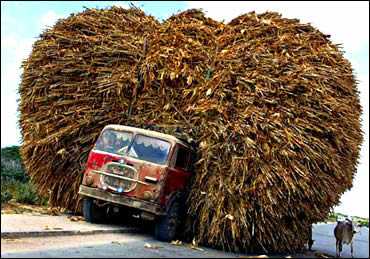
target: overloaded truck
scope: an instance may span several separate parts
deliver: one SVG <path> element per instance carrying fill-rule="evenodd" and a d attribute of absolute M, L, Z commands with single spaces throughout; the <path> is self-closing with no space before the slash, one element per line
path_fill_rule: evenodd
<path fill-rule="evenodd" d="M 195 150 L 189 143 L 174 136 L 165 134 L 150 130 L 120 125 L 107 125 L 102 131 L 88 157 L 87 163 L 79 193 L 83 199 L 83 214 L 87 222 L 101 222 L 114 212 L 137 216 L 144 220 L 149 220 L 155 222 L 155 235 L 157 239 L 164 241 L 170 241 L 175 238 L 184 213 L 183 208 L 187 194 L 187 187 L 193 172 L 192 167 L 195 155 Z"/>
<path fill-rule="evenodd" d="M 135 215 L 144 220 L 154 221 L 155 225 L 155 236 L 158 240 L 169 241 L 175 239 L 184 215 L 184 204 L 187 197 L 189 180 L 194 172 L 193 167 L 195 156 L 195 150 L 189 142 L 171 135 L 160 133 L 156 131 L 121 125 L 107 125 L 102 131 L 88 157 L 86 169 L 78 193 L 83 196 L 83 213 L 87 222 L 97 223 L 115 213 L 127 216 Z M 312 235 L 312 226 L 307 230 L 309 234 L 308 245 L 310 251 L 313 244 Z"/>

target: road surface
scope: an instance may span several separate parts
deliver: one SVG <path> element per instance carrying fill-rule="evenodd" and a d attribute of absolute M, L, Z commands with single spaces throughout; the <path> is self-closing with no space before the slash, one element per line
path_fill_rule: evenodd
<path fill-rule="evenodd" d="M 199 250 L 195 250 L 185 245 L 178 246 L 154 240 L 151 235 L 145 234 L 139 234 L 117 233 L 113 234 L 78 235 L 70 236 L 33 237 L 1 241 L 1 257 L 93 257 L 97 258 L 114 257 L 116 258 L 121 257 L 236 257 L 236 254 L 230 254 L 215 250 L 209 249 Z"/>
<path fill-rule="evenodd" d="M 117 257 L 214 257 L 249 257 L 245 254 L 228 253 L 203 247 L 195 248 L 188 244 L 176 245 L 155 240 L 150 231 L 133 231 L 131 227 L 116 225 L 104 225 L 90 224 L 83 221 L 72 222 L 66 216 L 30 215 L 6 215 L 2 214 L 1 225 L 2 236 L 1 245 L 1 257 Z M 319 224 L 314 226 L 313 235 L 315 252 L 324 253 L 335 256 L 335 241 L 333 235 L 334 224 Z M 355 237 L 355 257 L 369 257 L 368 240 L 368 228 L 362 228 L 361 232 Z M 290 256 L 298 258 L 306 257 L 310 258 L 314 257 L 315 253 L 307 253 L 303 255 Z M 347 257 L 350 255 L 348 246 L 344 246 L 343 256 Z M 289 257 L 290 255 L 270 256 L 271 257 Z M 266 256 L 260 254 L 261 258 Z"/>

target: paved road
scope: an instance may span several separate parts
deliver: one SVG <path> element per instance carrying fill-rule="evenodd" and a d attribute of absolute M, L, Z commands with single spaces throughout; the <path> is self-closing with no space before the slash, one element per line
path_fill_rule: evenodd
<path fill-rule="evenodd" d="M 71 222 L 66 215 L 60 216 L 18 214 L 8 215 L 2 214 L 1 227 L 1 257 L 117 257 L 211 257 L 215 258 L 220 257 L 249 257 L 244 254 L 228 253 L 203 247 L 195 248 L 188 244 L 176 245 L 155 240 L 151 230 L 144 231 L 133 224 L 124 226 L 116 224 L 106 225 L 96 224 L 92 224 L 81 221 L 75 222 Z M 120 233 L 110 233 L 112 230 L 120 229 Z M 303 255 L 296 255 L 300 259 Z M 74 235 L 65 235 L 69 233 Z"/>
<path fill-rule="evenodd" d="M 202 247 L 197 249 L 191 248 L 189 244 L 185 244 L 178 246 L 168 243 L 160 242 L 154 239 L 152 234 L 148 231 L 139 233 L 133 233 L 132 228 L 116 225 L 101 225 L 91 224 L 84 222 L 72 222 L 65 216 L 54 216 L 8 215 L 2 214 L 1 225 L 2 238 L 1 243 L 1 257 L 121 257 L 239 257 L 249 257 L 245 254 L 227 253 L 212 249 Z M 333 232 L 334 224 L 319 224 L 314 226 L 313 237 L 316 240 L 313 247 L 317 252 L 335 255 L 335 241 L 333 237 Z M 368 228 L 362 228 L 361 233 L 355 237 L 355 257 L 369 257 L 368 239 Z M 293 256 L 299 258 L 306 257 L 314 257 L 314 253 L 308 253 L 304 255 L 295 255 Z M 349 256 L 348 246 L 344 246 L 344 251 L 343 256 Z M 46 232 L 55 236 L 37 236 L 37 233 L 45 234 Z M 20 233 L 34 233 L 26 237 L 21 237 Z M 73 236 L 60 235 L 68 232 L 73 232 Z M 112 233 L 111 230 L 120 229 L 120 233 Z"/>
<path fill-rule="evenodd" d="M 154 240 L 151 235 L 145 234 L 129 234 L 123 233 L 119 234 L 99 234 L 91 235 L 39 237 L 15 239 L 14 241 L 8 240 L 2 240 L 1 245 L 1 257 L 93 257 L 97 258 L 104 257 L 196 257 L 236 257 L 236 254 L 230 254 L 215 250 L 209 249 L 199 250 L 195 250 L 185 245 L 177 246 Z"/>
<path fill-rule="evenodd" d="M 300 254 L 292 256 L 288 255 L 282 256 L 250 255 L 243 254 L 229 253 L 203 247 L 194 249 L 189 244 L 175 245 L 169 243 L 156 241 L 150 234 L 116 233 L 114 234 L 78 235 L 68 236 L 32 237 L 23 238 L 5 239 L 1 239 L 1 257 L 4 258 L 33 258 L 37 257 L 40 258 L 51 257 L 49 258 L 72 257 L 103 258 L 141 257 L 158 258 L 188 258 L 192 257 L 201 258 L 313 258 L 315 254 L 309 253 L 304 255 Z"/>
<path fill-rule="evenodd" d="M 113 224 L 93 224 L 82 221 L 71 221 L 70 216 L 66 215 L 55 216 L 45 215 L 21 214 L 1 214 L 1 237 L 12 237 L 17 236 L 26 237 L 44 235 L 79 234 L 111 233 L 125 232 L 126 233 L 134 231 L 138 233 L 138 229 L 134 230 L 133 226 Z M 78 219 L 78 216 L 73 218 Z"/>

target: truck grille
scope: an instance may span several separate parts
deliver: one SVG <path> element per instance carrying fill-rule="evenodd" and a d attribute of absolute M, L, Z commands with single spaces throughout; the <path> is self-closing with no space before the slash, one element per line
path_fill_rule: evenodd
<path fill-rule="evenodd" d="M 102 175 L 101 178 L 102 183 L 108 187 L 110 189 L 121 192 L 129 192 L 133 190 L 136 186 L 137 182 L 123 179 L 117 178 L 113 176 Z M 129 178 L 133 180 L 138 180 L 138 175 L 137 171 L 133 168 L 129 166 L 123 164 L 119 164 L 115 162 L 112 162 L 108 163 L 104 166 L 103 171 L 114 175 L 121 176 Z"/>

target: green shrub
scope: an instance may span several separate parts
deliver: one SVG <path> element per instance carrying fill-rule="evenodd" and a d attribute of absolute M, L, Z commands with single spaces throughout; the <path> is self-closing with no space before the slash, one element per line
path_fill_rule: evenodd
<path fill-rule="evenodd" d="M 20 203 L 31 204 L 37 204 L 39 200 L 39 198 L 34 187 L 31 183 L 20 183 L 17 185 L 17 189 L 15 192 L 15 200 Z"/>
<path fill-rule="evenodd" d="M 1 181 L 3 182 L 16 181 L 23 182 L 23 183 L 28 181 L 29 180 L 29 176 L 25 174 L 25 172 L 21 170 L 10 170 L 3 167 L 3 165 L 1 165 Z"/>
<path fill-rule="evenodd" d="M 36 204 L 43 206 L 47 206 L 48 202 L 48 198 L 47 197 L 43 197 L 39 196 L 38 203 Z"/>
<path fill-rule="evenodd" d="M 29 180 L 29 176 L 25 173 L 24 167 L 19 153 L 19 147 L 17 146 L 13 146 L 11 147 L 2 148 L 1 151 L 1 180 L 3 184 L 3 182 L 14 181 L 26 182 Z"/>
<path fill-rule="evenodd" d="M 1 204 L 5 204 L 6 203 L 12 199 L 12 194 L 8 191 L 3 191 L 2 189 L 1 194 Z"/>
<path fill-rule="evenodd" d="M 368 219 L 361 219 L 357 221 L 358 224 L 364 227 L 369 227 L 369 223 Z"/>
<path fill-rule="evenodd" d="M 1 148 L 1 203 L 5 203 L 14 198 L 17 202 L 21 203 L 42 205 L 43 206 L 47 205 L 48 199 L 45 197 L 40 197 L 37 193 L 35 187 L 29 182 L 30 178 L 25 172 L 21 157 L 19 153 L 19 146 L 13 146 L 11 147 Z"/>

